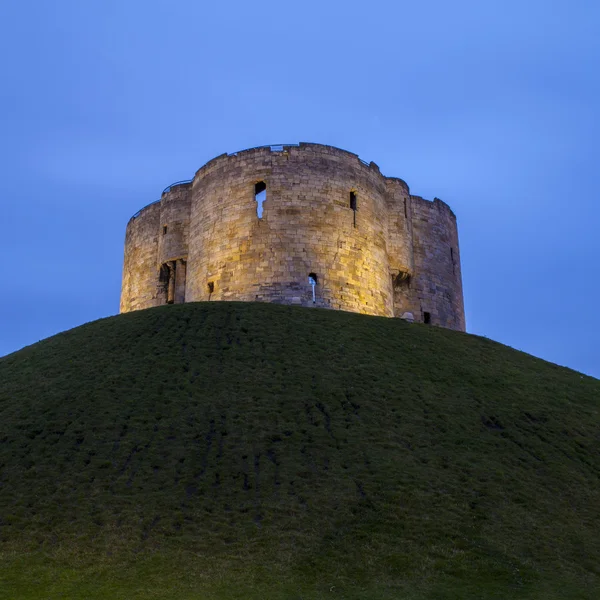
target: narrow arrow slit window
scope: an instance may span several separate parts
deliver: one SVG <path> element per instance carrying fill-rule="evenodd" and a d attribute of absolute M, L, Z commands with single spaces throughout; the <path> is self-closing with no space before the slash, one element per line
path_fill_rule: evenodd
<path fill-rule="evenodd" d="M 357 195 L 355 191 L 351 191 L 350 194 L 350 199 L 349 204 L 352 211 L 353 209 L 353 226 L 356 227 L 356 222 L 357 200 Z"/>

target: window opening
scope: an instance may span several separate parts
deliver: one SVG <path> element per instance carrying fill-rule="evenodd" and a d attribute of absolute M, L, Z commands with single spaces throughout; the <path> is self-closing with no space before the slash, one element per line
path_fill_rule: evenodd
<path fill-rule="evenodd" d="M 257 203 L 257 215 L 260 220 L 263 215 L 263 204 L 266 199 L 266 184 L 264 181 L 260 181 L 255 184 L 255 200 Z"/>
<path fill-rule="evenodd" d="M 350 195 L 350 208 L 355 211 L 357 208 L 357 197 L 355 192 L 351 190 Z"/>
<path fill-rule="evenodd" d="M 425 312 L 423 313 L 424 319 L 424 323 L 426 324 L 430 324 L 431 322 L 431 316 L 430 312 Z"/>
<path fill-rule="evenodd" d="M 405 197 L 404 199 L 404 209 L 405 219 L 409 218 L 408 217 L 407 210 L 407 201 Z"/>
<path fill-rule="evenodd" d="M 356 227 L 356 221 L 357 201 L 357 197 L 356 192 L 352 191 L 350 191 L 350 202 L 349 200 L 350 207 L 353 211 L 353 226 Z"/>
<path fill-rule="evenodd" d="M 208 282 L 207 286 L 209 295 L 209 300 L 214 291 L 214 282 L 210 281 L 212 282 Z"/>
<path fill-rule="evenodd" d="M 315 288 L 318 282 L 318 279 L 316 274 L 312 272 L 308 274 L 308 279 L 309 283 L 312 287 L 312 296 L 313 304 L 317 303 L 316 302 L 316 297 Z"/>
<path fill-rule="evenodd" d="M 166 235 L 167 231 L 167 229 L 168 229 L 166 225 L 164 226 L 163 227 L 163 235 Z"/>
<path fill-rule="evenodd" d="M 450 250 L 451 260 L 452 264 L 453 274 L 455 274 L 455 265 L 454 258 L 453 249 L 451 246 Z"/>
<path fill-rule="evenodd" d="M 407 271 L 400 271 L 396 274 L 392 274 L 392 279 L 393 287 L 399 289 L 405 287 L 411 288 L 411 274 Z"/>

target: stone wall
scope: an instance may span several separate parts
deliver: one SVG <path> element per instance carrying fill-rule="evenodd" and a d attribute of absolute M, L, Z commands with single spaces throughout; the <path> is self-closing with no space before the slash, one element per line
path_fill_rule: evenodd
<path fill-rule="evenodd" d="M 454 329 L 465 331 L 465 323 L 458 237 L 455 215 L 446 204 L 438 199 L 431 202 L 417 196 L 412 196 L 413 216 L 415 274 L 411 283 L 415 304 L 414 309 L 420 311 L 419 320 L 426 321 L 427 312 L 431 323 Z"/>
<path fill-rule="evenodd" d="M 120 312 L 126 312 L 149 307 L 157 305 L 157 290 L 159 269 L 158 260 L 158 242 L 160 230 L 160 222 L 161 202 L 156 202 L 141 210 L 137 216 L 131 218 L 126 229 L 125 249 Z"/>
<path fill-rule="evenodd" d="M 407 312 L 416 313 L 409 286 L 414 274 L 413 226 L 412 221 L 412 204 L 408 187 L 403 180 L 392 178 L 387 178 L 387 200 L 388 222 L 387 251 L 390 271 L 393 287 L 393 316 L 400 316 Z"/>
<path fill-rule="evenodd" d="M 428 314 L 431 323 L 464 330 L 464 317 L 456 225 L 453 213 L 442 201 L 429 202 L 410 194 L 408 187 L 401 179 L 384 177 L 374 163 L 367 164 L 351 152 L 316 144 L 301 144 L 297 146 L 263 147 L 217 157 L 199 169 L 191 183 L 169 187 L 158 204 L 150 205 L 129 222 L 127 230 L 121 312 L 172 302 L 219 300 L 265 301 L 323 307 L 389 317 L 411 311 L 418 322 Z M 267 186 L 262 216 L 257 215 L 256 190 Z M 309 276 L 316 278 L 315 298 Z"/>
<path fill-rule="evenodd" d="M 377 169 L 363 164 L 357 157 L 331 147 L 307 145 L 276 152 L 263 148 L 220 158 L 208 164 L 196 174 L 192 194 L 189 267 L 186 294 L 188 300 L 218 300 L 266 301 L 327 307 L 364 313 L 391 316 L 393 311 L 391 281 L 387 266 L 386 245 L 387 219 L 385 182 Z M 259 180 L 267 184 L 262 218 L 258 218 L 254 190 Z M 314 304 L 309 279 L 310 273 L 317 275 Z M 350 207 L 350 192 L 356 193 L 356 211 Z"/>
<path fill-rule="evenodd" d="M 161 211 L 160 216 L 161 224 L 158 245 L 158 260 L 163 276 L 157 291 L 158 304 L 170 303 L 181 303 L 185 301 L 190 216 L 191 182 L 171 186 L 164 191 L 161 198 Z"/>
<path fill-rule="evenodd" d="M 188 257 L 188 244 L 190 217 L 191 183 L 175 185 L 163 193 L 160 203 L 160 213 L 161 229 L 159 237 L 158 251 L 159 261 L 163 263 L 180 258 Z"/>

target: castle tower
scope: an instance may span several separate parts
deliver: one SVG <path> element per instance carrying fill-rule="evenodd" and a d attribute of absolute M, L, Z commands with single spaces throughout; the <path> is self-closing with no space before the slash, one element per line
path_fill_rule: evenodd
<path fill-rule="evenodd" d="M 261 147 L 216 157 L 198 170 L 192 181 L 175 183 L 164 191 L 160 200 L 138 211 L 127 225 L 121 301 L 121 313 L 168 303 L 224 300 L 272 302 L 329 308 L 397 318 L 411 312 L 415 320 L 464 331 L 465 324 L 456 217 L 448 206 L 437 198 L 432 202 L 411 194 L 404 180 L 382 176 L 376 164 L 363 162 L 357 155 L 331 146 L 304 143 L 293 145 Z"/>

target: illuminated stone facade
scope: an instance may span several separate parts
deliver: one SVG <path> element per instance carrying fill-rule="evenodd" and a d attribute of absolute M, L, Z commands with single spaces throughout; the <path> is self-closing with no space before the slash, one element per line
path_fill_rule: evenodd
<path fill-rule="evenodd" d="M 410 194 L 407 184 L 401 179 L 383 176 L 375 163 L 365 163 L 356 155 L 331 146 L 303 143 L 298 145 L 268 146 L 218 156 L 199 169 L 192 181 L 172 185 L 163 192 L 161 199 L 138 212 L 127 225 L 121 304 L 121 313 L 168 303 L 217 300 L 258 301 L 321 307 L 389 317 L 414 316 L 414 320 L 465 331 L 465 322 L 456 218 L 448 205 L 436 198 L 433 202 Z"/>

